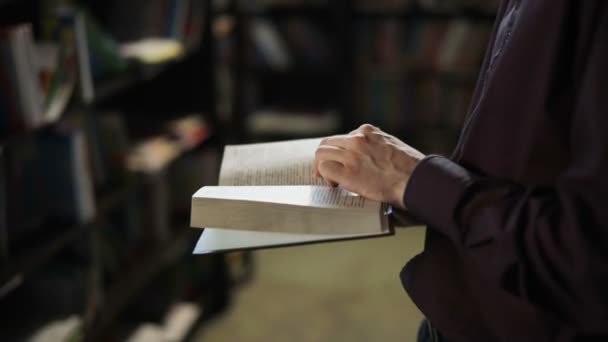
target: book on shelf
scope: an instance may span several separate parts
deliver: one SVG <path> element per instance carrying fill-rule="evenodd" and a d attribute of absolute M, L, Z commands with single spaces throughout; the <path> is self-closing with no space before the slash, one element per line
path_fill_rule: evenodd
<path fill-rule="evenodd" d="M 78 78 L 78 92 L 80 97 L 84 103 L 89 103 L 93 101 L 95 95 L 93 69 L 91 62 L 91 53 L 89 45 L 89 38 L 87 32 L 87 22 L 84 12 L 71 7 L 60 7 L 50 13 L 45 13 L 41 26 L 44 28 L 42 34 L 45 39 L 49 41 L 55 41 L 60 43 L 64 51 L 65 64 L 71 79 Z M 57 76 L 61 76 L 60 72 Z"/>
<path fill-rule="evenodd" d="M 0 112 L 4 114 L 0 119 L 5 131 L 12 131 L 41 126 L 44 100 L 39 77 L 39 67 L 36 57 L 32 28 L 30 24 L 22 24 L 0 29 L 0 88 L 3 108 Z"/>
<path fill-rule="evenodd" d="M 76 57 L 74 49 L 74 42 L 67 39 L 56 38 L 58 39 L 51 41 L 43 41 L 37 42 L 36 47 L 37 60 L 39 64 L 40 78 L 42 84 L 44 99 L 44 107 L 41 119 L 41 124 L 47 124 L 57 122 L 62 116 L 68 107 L 73 94 L 76 88 L 77 69 L 76 62 Z"/>
<path fill-rule="evenodd" d="M 335 43 L 330 40 L 333 34 L 331 31 L 322 29 L 315 22 L 305 18 L 290 18 L 292 19 L 282 21 L 278 26 L 284 37 L 296 64 L 307 66 L 324 66 L 328 67 L 333 64 L 334 58 L 333 52 Z"/>
<path fill-rule="evenodd" d="M 269 20 L 261 18 L 257 18 L 252 22 L 251 38 L 254 44 L 256 60 L 256 64 L 266 66 L 278 70 L 284 70 L 289 68 L 293 63 L 291 55 L 285 41 L 274 24 Z"/>
<path fill-rule="evenodd" d="M 389 19 L 378 22 L 363 20 L 358 25 L 358 38 L 356 42 L 357 63 L 363 70 L 367 70 L 369 65 L 373 66 L 390 68 L 394 71 L 406 73 L 411 70 L 421 69 L 451 71 L 472 70 L 478 68 L 484 55 L 492 27 L 490 23 L 480 23 L 461 18 L 446 20 L 434 19 L 428 20 L 416 19 L 402 21 L 395 19 Z"/>
<path fill-rule="evenodd" d="M 73 27 L 76 44 L 77 57 L 79 69 L 78 75 L 79 75 L 80 96 L 83 102 L 87 104 L 92 103 L 95 98 L 95 90 L 93 73 L 91 63 L 91 55 L 88 38 L 86 30 L 86 26 L 84 14 L 79 12 L 75 12 L 71 13 L 67 13 L 67 20 L 72 20 Z"/>
<path fill-rule="evenodd" d="M 358 58 L 357 63 L 355 107 L 358 122 L 368 122 L 393 129 L 395 134 L 412 133 L 420 126 L 450 126 L 454 130 L 458 129 L 466 111 L 472 88 L 475 82 L 476 73 L 482 61 L 491 30 L 491 23 L 470 20 L 465 17 L 455 17 L 450 20 L 413 18 L 405 21 L 393 18 L 380 21 L 374 20 L 360 20 L 358 37 L 356 46 Z"/>
<path fill-rule="evenodd" d="M 10 194 L 11 200 L 5 202 L 5 219 L 9 244 L 34 235 L 49 224 L 85 224 L 95 217 L 97 211 L 93 183 L 93 177 L 89 163 L 90 156 L 84 130 L 73 123 L 68 123 L 63 120 L 53 127 L 11 146 L 5 150 L 3 176 L 6 194 Z"/>
<path fill-rule="evenodd" d="M 225 148 L 219 179 L 219 186 L 207 186 L 200 189 L 193 195 L 191 207 L 191 226 L 204 229 L 195 249 L 195 254 L 232 250 L 267 247 L 384 236 L 394 234 L 389 219 L 390 207 L 382 203 L 370 200 L 337 187 L 326 186 L 322 179 L 314 176 L 313 165 L 315 151 L 321 139 L 303 139 L 280 142 L 230 146 Z"/>
<path fill-rule="evenodd" d="M 110 5 L 109 17 L 106 21 L 110 33 L 121 43 L 134 42 L 144 39 L 170 39 L 180 42 L 187 48 L 195 47 L 201 41 L 203 30 L 203 23 L 205 14 L 204 1 L 192 0 L 132 0 L 127 2 L 123 1 L 112 1 Z"/>
<path fill-rule="evenodd" d="M 124 73 L 129 67 L 127 57 L 122 54 L 118 43 L 102 25 L 91 15 L 85 11 L 81 10 L 76 12 L 77 18 L 77 32 L 79 39 L 79 48 L 86 49 L 86 53 L 82 52 L 82 60 L 88 64 L 82 72 L 89 72 L 93 81 L 98 81 L 116 74 Z"/>
<path fill-rule="evenodd" d="M 202 1 L 192 0 L 171 0 L 167 2 L 170 10 L 166 19 L 167 24 L 164 36 L 178 40 L 183 43 L 188 48 L 192 47 L 199 43 L 203 32 L 204 7 Z"/>
<path fill-rule="evenodd" d="M 55 122 L 59 119 L 68 105 L 76 85 L 77 63 L 73 31 L 67 32 L 62 25 L 50 25 L 54 28 L 43 32 L 41 40 L 35 41 L 33 36 L 31 24 L 22 24 L 1 29 L 0 38 L 0 131 L 6 134 L 37 128 L 43 125 Z"/>
<path fill-rule="evenodd" d="M 172 37 L 178 39 L 182 37 L 186 28 L 186 23 L 187 17 L 190 10 L 191 1 L 187 0 L 169 0 L 167 2 L 168 10 L 168 16 L 167 14 L 165 33 L 166 31 L 167 36 Z"/>
<path fill-rule="evenodd" d="M 438 61 L 439 68 L 445 70 L 452 70 L 458 67 L 459 55 L 463 55 L 465 51 L 471 48 L 468 44 L 473 30 L 473 25 L 469 21 L 462 19 L 458 20 L 453 20 L 450 24 L 443 39 L 444 42 L 440 49 Z"/>
<path fill-rule="evenodd" d="M 91 151 L 91 163 L 95 181 L 97 186 L 102 186 L 110 184 L 121 184 L 125 183 L 128 176 L 127 173 L 126 161 L 131 148 L 131 143 L 124 118 L 122 113 L 118 112 L 101 111 L 101 112 L 90 113 L 86 117 L 88 145 Z"/>
<path fill-rule="evenodd" d="M 423 38 L 422 39 L 423 42 L 421 58 L 419 62 L 418 66 L 424 68 L 435 68 L 438 64 L 442 47 L 445 42 L 445 35 L 449 26 L 449 22 L 443 21 L 437 21 L 430 24 L 426 25 Z"/>
<path fill-rule="evenodd" d="M 144 238 L 148 240 L 154 240 L 158 242 L 166 242 L 170 241 L 171 235 L 171 225 L 169 195 L 169 186 L 167 173 L 167 169 L 160 169 L 155 172 L 142 175 L 141 179 L 143 180 L 141 188 L 140 203 L 145 213 L 142 218 L 142 227 L 145 232 Z"/>
<path fill-rule="evenodd" d="M 188 50 L 195 47 L 201 40 L 203 25 L 203 6 L 199 1 L 185 0 L 173 0 L 166 3 L 162 1 L 155 1 L 148 6 L 137 6 L 132 8 L 125 4 L 121 5 L 112 4 L 112 9 L 121 12 L 109 20 L 109 25 L 105 25 L 96 17 L 84 10 L 74 7 L 65 6 L 56 11 L 44 22 L 44 26 L 53 29 L 47 29 L 46 36 L 53 36 L 70 34 L 74 39 L 78 66 L 79 88 L 82 100 L 86 104 L 91 104 L 102 92 L 96 86 L 101 82 L 110 80 L 118 75 L 122 77 L 129 71 L 131 76 L 138 70 L 133 66 L 139 64 L 158 64 L 177 59 L 185 55 Z M 147 13 L 165 8 L 165 4 L 169 13 L 165 15 L 163 11 L 158 12 L 163 14 L 151 23 L 140 22 L 140 17 L 145 17 Z M 119 10 L 124 7 L 129 11 L 145 9 L 143 14 L 127 19 L 121 17 L 124 13 Z M 122 27 L 118 30 L 115 26 L 122 22 Z"/>
<path fill-rule="evenodd" d="M 90 157 L 84 130 L 79 127 L 71 127 L 69 123 L 55 131 L 40 135 L 38 139 L 39 154 L 34 166 L 40 170 L 40 176 L 44 181 L 43 189 L 46 209 L 51 217 L 82 224 L 88 222 L 96 216 L 96 208 L 92 174 L 89 162 Z"/>
<path fill-rule="evenodd" d="M 417 85 L 415 81 L 406 75 L 395 73 L 389 77 L 384 73 L 379 72 L 375 73 L 366 73 L 361 75 L 356 79 L 355 86 L 356 95 L 354 96 L 355 106 L 355 117 L 358 123 L 370 123 L 382 127 L 393 134 L 401 134 L 415 122 L 418 108 Z"/>
<path fill-rule="evenodd" d="M 0 265 L 3 265 L 7 262 L 9 254 L 8 234 L 7 219 L 7 198 L 8 194 L 6 180 L 6 155 L 4 147 L 0 147 L 0 217 Z"/>
<path fill-rule="evenodd" d="M 308 19 L 294 18 L 275 20 L 264 18 L 255 18 L 252 23 L 251 38 L 254 50 L 254 65 L 262 66 L 277 70 L 286 70 L 295 65 L 302 66 L 315 66 L 328 67 L 333 64 L 335 58 L 333 45 L 331 39 L 333 33 L 326 29 L 322 29 L 312 21 Z"/>

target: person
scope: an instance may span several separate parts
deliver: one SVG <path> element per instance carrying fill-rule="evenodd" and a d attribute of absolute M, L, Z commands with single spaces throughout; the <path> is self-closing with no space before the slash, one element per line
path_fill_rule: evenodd
<path fill-rule="evenodd" d="M 363 125 L 351 133 L 323 139 L 316 152 L 315 167 L 318 175 L 355 193 L 403 208 L 428 226 L 424 251 L 408 262 L 401 274 L 404 287 L 438 334 L 434 340 L 455 341 L 571 341 L 608 340 L 608 0 L 507 0 L 502 2 L 461 137 L 451 158 L 434 155 L 427 156 L 396 138 L 370 125 Z"/>

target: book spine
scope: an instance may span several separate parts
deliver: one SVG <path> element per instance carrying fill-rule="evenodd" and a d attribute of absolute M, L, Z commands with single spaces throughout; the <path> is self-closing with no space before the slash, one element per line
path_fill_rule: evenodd
<path fill-rule="evenodd" d="M 184 26 L 185 26 L 188 14 L 188 0 L 173 0 L 173 10 L 172 15 L 169 19 L 170 27 L 169 37 L 184 42 Z"/>
<path fill-rule="evenodd" d="M 149 231 L 146 235 L 160 242 L 169 240 L 170 236 L 169 201 L 169 193 L 167 175 L 166 170 L 159 170 L 159 171 L 147 174 L 146 179 L 145 194 L 147 199 L 145 202 L 145 225 Z"/>
<path fill-rule="evenodd" d="M 82 13 L 76 13 L 74 19 L 74 30 L 76 42 L 76 46 L 79 69 L 79 77 L 81 93 L 81 96 L 84 103 L 89 104 L 93 102 L 95 95 L 93 79 L 91 67 L 91 61 L 88 44 L 84 14 Z"/>
<path fill-rule="evenodd" d="M 7 177 L 5 166 L 5 153 L 4 148 L 0 147 L 0 265 L 6 264 L 9 255 L 9 251 L 7 219 L 7 203 L 6 198 L 8 191 L 6 184 L 6 175 Z"/>
<path fill-rule="evenodd" d="M 37 153 L 27 169 L 24 185 L 29 189 L 25 198 L 37 202 L 25 205 L 31 211 L 36 207 L 43 207 L 45 216 L 64 222 L 83 224 L 94 218 L 96 211 L 92 176 L 89 169 L 87 149 L 83 131 L 78 127 L 69 127 L 66 123 L 62 132 L 42 132 L 36 141 Z"/>
<path fill-rule="evenodd" d="M 2 66 L 2 70 L 0 70 L 0 86 L 7 95 L 8 101 L 8 131 L 20 131 L 25 128 L 21 103 L 21 97 L 18 86 L 17 77 L 17 70 L 13 56 L 13 47 L 11 43 L 11 39 L 12 29 L 6 29 L 0 32 L 0 54 L 1 52 L 0 59 L 3 61 Z"/>
<path fill-rule="evenodd" d="M 31 127 L 40 127 L 43 123 L 43 118 L 44 98 L 42 90 L 42 86 L 40 80 L 40 63 L 39 63 L 31 25 L 22 26 L 21 36 L 22 34 L 22 41 L 21 43 L 23 51 L 24 59 L 25 80 L 28 91 L 28 102 L 31 119 Z"/>
<path fill-rule="evenodd" d="M 188 14 L 186 20 L 184 24 L 184 39 L 186 43 L 187 48 L 190 49 L 195 48 L 199 44 L 202 33 L 203 27 L 203 3 L 199 1 L 194 0 L 190 0 L 188 3 Z"/>
<path fill-rule="evenodd" d="M 76 218 L 79 223 L 85 223 L 93 219 L 96 214 L 96 210 L 94 192 L 91 172 L 89 167 L 87 149 L 84 134 L 80 129 L 71 136 L 71 164 L 73 179 L 74 198 L 76 199 Z"/>
<path fill-rule="evenodd" d="M 101 186 L 103 185 L 108 181 L 107 166 L 104 162 L 100 132 L 101 128 L 99 118 L 93 113 L 87 112 L 84 119 L 86 134 L 86 142 L 89 149 L 90 162 L 95 186 Z"/>
<path fill-rule="evenodd" d="M 10 113 L 9 106 L 9 100 L 7 96 L 7 90 L 6 92 L 3 86 L 4 72 L 4 66 L 0 57 L 0 136 L 3 136 L 8 133 L 9 129 L 8 128 L 8 122 Z M 1 56 L 1 50 L 0 53 Z"/>
<path fill-rule="evenodd" d="M 35 65 L 33 53 L 33 41 L 32 37 L 31 26 L 27 25 L 22 25 L 14 28 L 10 33 L 9 42 L 11 55 L 15 69 L 16 77 L 15 75 L 16 86 L 18 90 L 20 107 L 26 127 L 29 128 L 37 127 L 40 123 L 40 119 L 42 115 L 42 97 Z"/>
<path fill-rule="evenodd" d="M 168 0 L 167 10 L 167 14 L 164 20 L 166 27 L 165 32 L 165 36 L 169 38 L 177 38 L 179 9 L 181 0 Z"/>
<path fill-rule="evenodd" d="M 279 70 L 286 70 L 291 64 L 291 58 L 287 48 L 275 25 L 268 21 L 261 19 L 257 19 L 253 24 L 253 40 L 260 59 L 263 64 Z"/>

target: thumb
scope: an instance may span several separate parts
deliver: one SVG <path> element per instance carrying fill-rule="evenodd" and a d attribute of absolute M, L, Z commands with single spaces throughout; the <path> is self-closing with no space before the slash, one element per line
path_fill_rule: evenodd
<path fill-rule="evenodd" d="M 326 160 L 320 162 L 318 166 L 319 174 L 328 182 L 333 186 L 341 184 L 345 174 L 346 169 L 341 163 L 334 161 L 330 161 Z"/>

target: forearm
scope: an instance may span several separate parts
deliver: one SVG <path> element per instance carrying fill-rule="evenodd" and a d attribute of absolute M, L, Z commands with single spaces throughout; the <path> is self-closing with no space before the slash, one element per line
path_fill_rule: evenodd
<path fill-rule="evenodd" d="M 565 174 L 552 188 L 533 187 L 476 175 L 444 157 L 432 156 L 421 161 L 412 174 L 403 200 L 410 212 L 434 229 L 449 238 L 464 256 L 473 260 L 487 280 L 489 286 L 497 286 L 515 295 L 560 313 L 580 312 L 579 317 L 567 317 L 584 325 L 586 314 L 608 318 L 608 295 L 604 294 L 608 284 L 608 267 L 604 252 L 608 236 L 608 231 L 601 228 L 608 226 L 607 218 L 602 207 L 601 189 L 606 187 L 601 180 L 581 183 Z M 585 310 L 576 309 L 581 305 Z"/>

